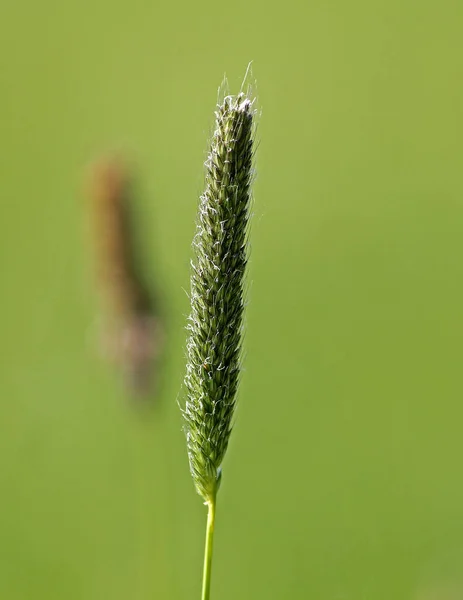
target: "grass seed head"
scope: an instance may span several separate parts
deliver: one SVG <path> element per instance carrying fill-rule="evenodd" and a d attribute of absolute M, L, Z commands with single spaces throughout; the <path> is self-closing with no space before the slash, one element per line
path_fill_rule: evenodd
<path fill-rule="evenodd" d="M 244 304 L 244 278 L 247 259 L 247 231 L 253 174 L 255 115 L 254 101 L 249 93 L 240 92 L 237 96 L 226 96 L 217 108 L 215 128 L 206 162 L 205 190 L 200 199 L 196 233 L 193 241 L 194 257 L 191 274 L 191 311 L 188 322 L 187 363 L 185 382 L 187 396 L 184 414 L 190 470 L 197 490 L 207 503 L 214 500 L 220 481 L 221 465 L 227 448 L 231 431 L 239 376 Z"/>
<path fill-rule="evenodd" d="M 152 285 L 146 283 L 144 263 L 140 256 L 138 239 L 139 229 L 136 224 L 137 205 L 134 190 L 134 175 L 124 161 L 114 157 L 100 160 L 92 168 L 88 192 L 90 214 L 93 222 L 94 256 L 98 286 L 102 302 L 102 312 L 105 322 L 101 345 L 105 355 L 112 360 L 122 372 L 127 388 L 131 395 L 147 398 L 153 395 L 157 366 L 163 343 L 163 324 Z"/>

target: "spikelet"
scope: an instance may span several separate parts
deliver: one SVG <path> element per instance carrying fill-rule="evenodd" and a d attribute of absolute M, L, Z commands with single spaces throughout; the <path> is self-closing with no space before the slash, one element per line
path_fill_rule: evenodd
<path fill-rule="evenodd" d="M 250 189 L 253 177 L 253 149 L 255 122 L 254 99 L 248 94 L 242 92 L 235 96 L 226 96 L 216 110 L 216 123 L 206 164 L 205 191 L 200 199 L 196 233 L 193 241 L 194 257 L 191 276 L 191 311 L 188 322 L 187 361 L 185 384 L 187 395 L 184 414 L 190 469 L 197 491 L 207 503 L 213 503 L 220 482 L 221 466 L 228 444 L 232 426 L 239 377 L 244 305 L 244 278 L 247 259 L 247 229 L 251 196 Z"/>

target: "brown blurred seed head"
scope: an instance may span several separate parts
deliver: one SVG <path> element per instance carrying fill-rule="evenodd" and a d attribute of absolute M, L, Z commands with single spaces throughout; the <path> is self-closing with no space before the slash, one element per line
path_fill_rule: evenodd
<path fill-rule="evenodd" d="M 141 266 L 135 252 L 135 243 L 136 233 L 133 218 L 134 207 L 133 200 L 132 178 L 128 168 L 120 159 L 106 159 L 95 164 L 91 172 L 88 195 L 90 199 L 97 281 L 106 323 L 111 326 L 111 331 L 106 331 L 104 337 L 105 354 L 110 357 L 121 369 L 129 389 L 137 393 L 146 393 L 151 390 L 156 360 L 160 351 L 162 334 L 159 316 L 155 314 L 154 302 L 150 291 L 143 281 L 141 275 Z"/>

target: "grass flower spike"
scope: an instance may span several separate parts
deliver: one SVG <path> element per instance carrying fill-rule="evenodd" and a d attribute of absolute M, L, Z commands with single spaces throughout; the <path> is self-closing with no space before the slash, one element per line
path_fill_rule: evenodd
<path fill-rule="evenodd" d="M 105 322 L 101 345 L 105 356 L 111 359 L 123 375 L 127 389 L 131 395 L 148 398 L 153 394 L 154 375 L 162 346 L 162 325 L 153 290 L 145 283 L 143 264 L 137 251 L 138 231 L 133 218 L 137 212 L 133 190 L 133 176 L 128 167 L 120 159 L 112 158 L 98 161 L 92 169 L 89 189 L 90 213 L 93 222 L 94 256 L 99 291 L 102 298 L 102 310 Z"/>
<path fill-rule="evenodd" d="M 193 243 L 195 257 L 192 263 L 191 288 L 191 312 L 188 323 L 187 364 L 185 383 L 187 394 L 184 416 L 190 469 L 196 489 L 209 508 L 203 582 L 203 600 L 209 599 L 210 578 L 216 495 L 220 483 L 222 462 L 226 452 L 232 427 L 240 369 L 240 358 L 244 305 L 244 278 L 247 259 L 247 231 L 253 174 L 255 115 L 254 101 L 249 93 L 240 92 L 237 96 L 226 96 L 217 108 L 215 129 L 206 163 L 205 191 L 200 200 L 196 234 Z"/>

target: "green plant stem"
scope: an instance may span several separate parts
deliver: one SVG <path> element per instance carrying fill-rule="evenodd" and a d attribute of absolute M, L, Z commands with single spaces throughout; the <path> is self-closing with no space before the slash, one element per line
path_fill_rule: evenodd
<path fill-rule="evenodd" d="M 215 521 L 216 501 L 215 497 L 207 502 L 208 508 L 208 513 L 206 531 L 205 551 L 204 558 L 203 578 L 202 587 L 202 593 L 201 600 L 209 600 L 210 596 L 211 571 L 212 565 L 213 543 Z"/>

